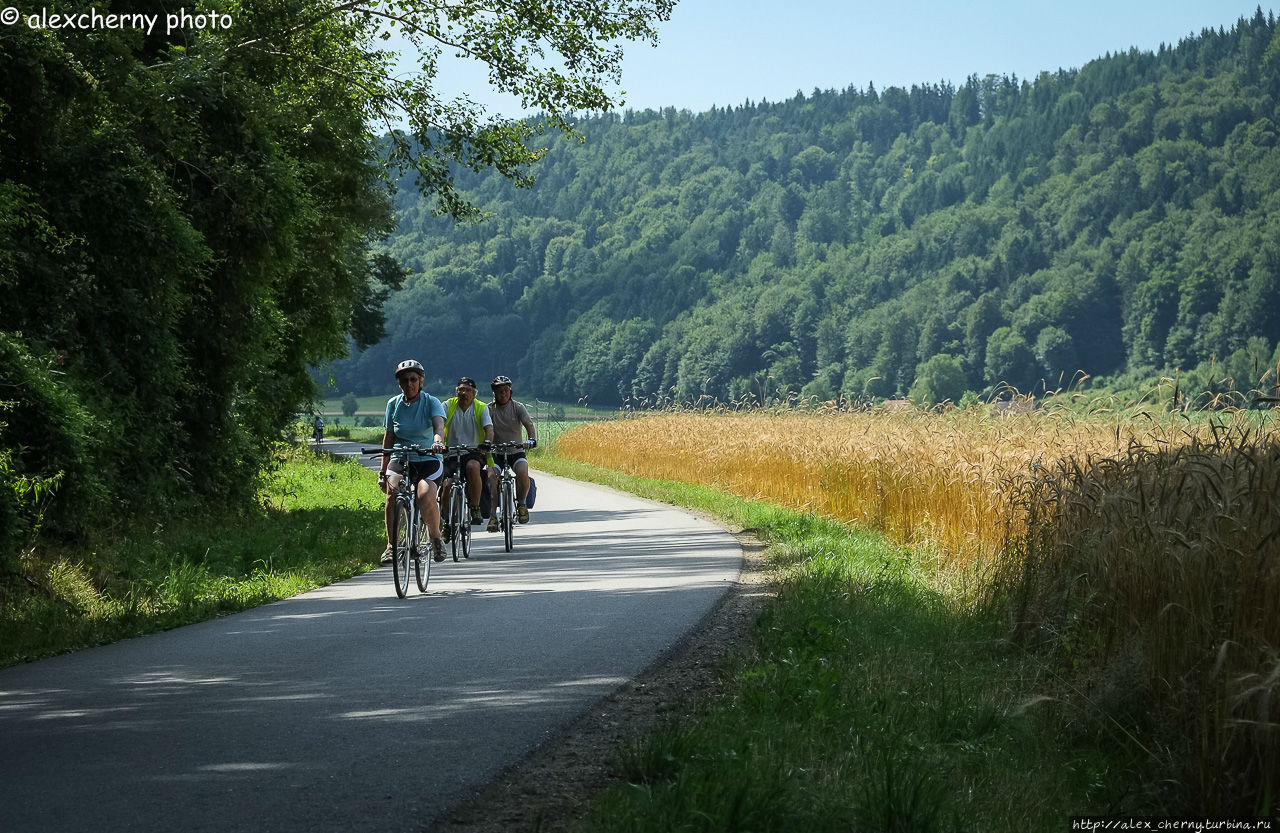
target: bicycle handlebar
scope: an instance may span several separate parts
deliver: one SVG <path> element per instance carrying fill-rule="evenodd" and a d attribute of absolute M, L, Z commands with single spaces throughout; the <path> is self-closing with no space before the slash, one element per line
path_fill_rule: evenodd
<path fill-rule="evenodd" d="M 465 456 L 477 452 L 481 452 L 481 448 L 463 445 L 458 445 L 454 446 L 447 446 L 444 452 L 443 456 L 446 461 L 451 461 L 456 464 Z"/>
<path fill-rule="evenodd" d="M 388 456 L 399 453 L 409 453 L 432 454 L 431 447 L 423 447 L 417 444 L 408 444 L 390 448 L 377 448 L 373 449 L 361 448 L 360 452 L 367 455 L 380 454 L 384 456 Z"/>

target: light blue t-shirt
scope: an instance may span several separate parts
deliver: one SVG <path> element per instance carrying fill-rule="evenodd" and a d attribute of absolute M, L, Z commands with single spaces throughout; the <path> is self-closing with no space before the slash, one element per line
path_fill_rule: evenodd
<path fill-rule="evenodd" d="M 445 417 L 445 411 L 441 401 L 423 391 L 415 402 L 405 402 L 403 394 L 396 395 L 388 401 L 383 425 L 391 431 L 397 444 L 417 444 L 425 448 L 432 445 L 434 438 L 433 417 Z M 411 462 L 421 462 L 427 460 L 441 460 L 440 455 L 422 454 L 410 454 Z"/>

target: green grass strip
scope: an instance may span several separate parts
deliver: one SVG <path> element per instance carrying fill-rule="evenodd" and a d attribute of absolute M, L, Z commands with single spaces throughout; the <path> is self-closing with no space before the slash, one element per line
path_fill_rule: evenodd
<path fill-rule="evenodd" d="M 376 566 L 383 546 L 382 496 L 370 474 L 359 465 L 298 449 L 291 450 L 262 486 L 257 508 L 227 517 L 179 513 L 157 525 L 100 543 L 94 552 L 43 552 L 36 584 L 7 585 L 0 594 L 0 667 L 188 624 L 284 598 L 362 573 Z"/>

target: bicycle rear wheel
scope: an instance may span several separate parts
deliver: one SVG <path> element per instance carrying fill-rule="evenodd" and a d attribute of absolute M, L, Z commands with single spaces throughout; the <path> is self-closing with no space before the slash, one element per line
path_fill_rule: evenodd
<path fill-rule="evenodd" d="M 416 582 L 420 592 L 426 592 L 433 555 L 429 539 L 424 547 L 422 540 L 425 527 L 419 514 L 416 523 L 415 545 L 419 556 L 415 561 L 415 568 Z"/>
<path fill-rule="evenodd" d="M 408 593 L 411 545 L 409 504 L 407 500 L 397 499 L 393 511 L 390 531 L 393 550 L 392 566 L 396 592 L 399 598 L 404 598 Z"/>

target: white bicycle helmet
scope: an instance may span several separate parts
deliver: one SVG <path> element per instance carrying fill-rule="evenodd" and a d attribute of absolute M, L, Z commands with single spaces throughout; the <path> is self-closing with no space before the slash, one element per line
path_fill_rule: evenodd
<path fill-rule="evenodd" d="M 504 385 L 509 387 L 512 386 L 512 382 L 510 378 L 504 375 L 499 375 L 492 380 L 490 385 L 491 389 L 499 387 Z"/>
<path fill-rule="evenodd" d="M 395 371 L 395 378 L 399 378 L 400 374 L 405 371 L 414 371 L 425 376 L 425 370 L 422 364 L 416 360 L 411 359 L 407 359 L 398 364 Z"/>

